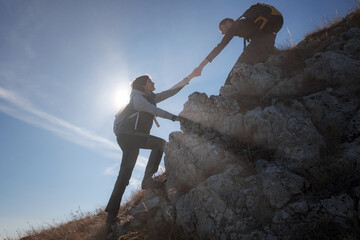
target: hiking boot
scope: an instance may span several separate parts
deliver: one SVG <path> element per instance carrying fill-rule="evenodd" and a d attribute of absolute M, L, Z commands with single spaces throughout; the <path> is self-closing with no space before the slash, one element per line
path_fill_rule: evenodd
<path fill-rule="evenodd" d="M 142 183 L 141 188 L 144 189 L 149 189 L 153 188 L 151 189 L 163 188 L 165 186 L 165 182 L 163 182 L 157 181 L 151 178 L 147 178 L 142 181 Z"/>

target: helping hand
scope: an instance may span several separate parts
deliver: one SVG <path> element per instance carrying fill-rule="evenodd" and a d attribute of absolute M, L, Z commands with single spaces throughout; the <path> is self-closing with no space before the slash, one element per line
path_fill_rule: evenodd
<path fill-rule="evenodd" d="M 193 77 L 191 78 L 201 76 L 202 68 L 198 67 L 197 68 L 196 67 L 190 75 L 191 76 Z"/>
<path fill-rule="evenodd" d="M 201 75 L 202 68 L 198 67 L 196 68 L 195 68 L 191 74 L 187 77 L 189 81 L 189 83 L 191 79 L 195 77 L 197 77 Z"/>

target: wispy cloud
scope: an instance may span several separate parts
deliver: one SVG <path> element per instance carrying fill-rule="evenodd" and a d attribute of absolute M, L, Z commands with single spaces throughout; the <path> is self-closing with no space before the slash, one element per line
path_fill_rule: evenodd
<path fill-rule="evenodd" d="M 105 170 L 103 174 L 113 176 L 117 176 L 119 169 L 119 163 L 118 163 L 114 164 L 114 165 L 107 168 Z"/>
<path fill-rule="evenodd" d="M 142 171 L 145 169 L 148 159 L 140 155 L 141 156 L 138 156 L 136 164 L 134 168 L 134 171 Z M 112 166 L 109 167 L 105 169 L 104 174 L 106 175 L 117 176 L 120 167 L 120 163 L 118 162 Z"/>
<path fill-rule="evenodd" d="M 139 156 L 136 163 L 136 167 L 139 168 L 144 169 L 146 167 L 148 160 L 148 159 L 142 156 Z"/>
<path fill-rule="evenodd" d="M 28 100 L 22 97 L 13 91 L 0 87 L 0 109 L 3 113 L 35 126 L 45 129 L 69 141 L 86 148 L 100 152 L 107 157 L 120 159 L 119 148 L 117 144 L 88 130 L 84 129 L 43 111 L 37 108 Z"/>
<path fill-rule="evenodd" d="M 68 122 L 50 114 L 40 110 L 29 101 L 13 91 L 0 87 L 0 111 L 10 116 L 35 126 L 49 131 L 66 140 L 74 143 L 80 146 L 96 151 L 109 158 L 113 158 L 119 160 L 121 159 L 121 153 L 117 144 L 107 139 L 80 127 L 74 125 Z M 143 172 L 147 164 L 148 158 L 140 155 L 137 160 L 134 170 L 136 172 Z M 105 175 L 117 176 L 119 169 L 120 162 L 116 161 L 114 165 L 109 167 L 104 170 Z M 137 187 L 140 183 L 135 178 L 130 184 Z M 160 171 L 164 171 L 163 166 L 160 166 Z"/>
<path fill-rule="evenodd" d="M 140 180 L 136 178 L 132 177 L 129 182 L 130 183 L 130 187 L 131 186 L 135 189 L 139 189 L 141 185 L 141 180 Z"/>

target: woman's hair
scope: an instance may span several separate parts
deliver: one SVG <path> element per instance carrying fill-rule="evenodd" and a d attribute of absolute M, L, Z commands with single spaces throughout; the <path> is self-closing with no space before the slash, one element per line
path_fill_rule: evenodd
<path fill-rule="evenodd" d="M 227 23 L 228 22 L 234 23 L 235 21 L 233 19 L 229 18 L 226 18 L 222 20 L 221 21 L 219 24 L 219 29 L 220 27 L 220 26 Z"/>
<path fill-rule="evenodd" d="M 138 77 L 130 84 L 131 88 L 142 91 L 144 91 L 144 86 L 149 78 L 151 81 L 151 79 L 149 75 L 143 75 Z"/>

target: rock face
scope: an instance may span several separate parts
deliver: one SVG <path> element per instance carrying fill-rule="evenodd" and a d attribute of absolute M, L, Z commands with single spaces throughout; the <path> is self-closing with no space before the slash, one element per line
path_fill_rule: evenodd
<path fill-rule="evenodd" d="M 231 85 L 222 86 L 219 97 L 196 92 L 190 95 L 180 115 L 183 119 L 181 123 L 181 131 L 171 133 L 165 148 L 165 166 L 168 179 L 164 193 L 152 193 L 131 211 L 136 215 L 152 212 L 153 220 L 171 222 L 181 226 L 188 235 L 195 239 L 352 239 L 359 237 L 360 182 L 360 29 L 352 26 L 348 19 L 331 30 L 335 34 L 320 41 L 310 37 L 299 44 L 296 51 L 307 52 L 294 61 L 300 63 L 290 69 L 283 67 L 290 61 L 291 49 L 269 57 L 266 62 L 253 65 L 240 64 L 231 71 Z"/>

